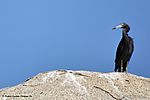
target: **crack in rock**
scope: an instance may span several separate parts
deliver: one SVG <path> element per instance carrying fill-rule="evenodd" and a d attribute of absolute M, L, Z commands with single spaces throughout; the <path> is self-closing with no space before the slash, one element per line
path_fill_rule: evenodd
<path fill-rule="evenodd" d="M 93 87 L 101 90 L 108 94 L 113 98 L 117 100 L 123 100 L 121 99 L 116 97 L 109 92 L 99 87 L 95 86 Z"/>

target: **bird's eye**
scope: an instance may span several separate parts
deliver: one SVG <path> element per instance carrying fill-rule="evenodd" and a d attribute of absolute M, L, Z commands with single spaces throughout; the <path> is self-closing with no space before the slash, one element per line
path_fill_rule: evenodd
<path fill-rule="evenodd" d="M 123 28 L 125 25 L 125 24 L 121 24 Z"/>

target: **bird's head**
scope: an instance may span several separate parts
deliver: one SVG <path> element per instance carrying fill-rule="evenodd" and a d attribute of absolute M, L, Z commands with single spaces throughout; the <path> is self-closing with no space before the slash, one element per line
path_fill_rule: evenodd
<path fill-rule="evenodd" d="M 116 26 L 117 27 L 112 28 L 113 30 L 116 29 L 122 29 L 126 31 L 127 32 L 129 32 L 130 28 L 128 24 L 124 23 L 122 23 Z"/>

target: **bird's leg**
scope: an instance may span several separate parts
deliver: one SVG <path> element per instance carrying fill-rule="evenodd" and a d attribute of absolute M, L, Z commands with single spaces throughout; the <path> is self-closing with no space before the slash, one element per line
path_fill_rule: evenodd
<path fill-rule="evenodd" d="M 123 71 L 127 73 L 127 71 L 128 61 L 124 67 Z"/>
<path fill-rule="evenodd" d="M 121 72 L 123 72 L 123 60 L 121 60 Z"/>

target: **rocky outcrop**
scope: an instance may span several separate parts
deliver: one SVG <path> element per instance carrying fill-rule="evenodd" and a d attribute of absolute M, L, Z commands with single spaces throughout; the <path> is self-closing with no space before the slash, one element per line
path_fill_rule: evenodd
<path fill-rule="evenodd" d="M 63 70 L 60 70 L 56 71 L 51 71 L 43 73 L 41 73 L 29 79 L 28 79 L 24 82 L 23 83 L 13 87 L 2 89 L 0 89 L 0 100 L 150 100 L 150 79 L 138 76 L 131 74 L 114 72 L 108 73 L 91 72 L 87 71 L 75 71 Z"/>

